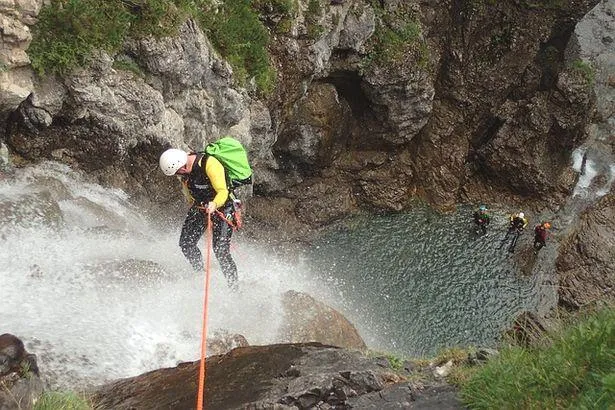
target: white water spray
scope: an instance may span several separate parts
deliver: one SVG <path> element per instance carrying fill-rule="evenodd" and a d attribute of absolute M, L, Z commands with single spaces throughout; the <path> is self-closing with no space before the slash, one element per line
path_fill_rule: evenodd
<path fill-rule="evenodd" d="M 127 195 L 122 191 L 105 189 L 86 180 L 68 167 L 53 162 L 22 170 L 0 183 L 0 333 L 12 333 L 23 339 L 28 349 L 37 355 L 43 375 L 56 387 L 77 387 L 136 375 L 156 368 L 174 366 L 180 361 L 195 360 L 199 358 L 204 287 L 204 277 L 193 273 L 178 247 L 179 226 L 165 231 L 151 224 L 128 201 Z M 281 319 L 280 295 L 289 288 L 326 298 L 327 292 L 311 282 L 304 266 L 292 266 L 262 247 L 245 244 L 238 237 L 235 255 L 240 277 L 240 293 L 230 293 L 214 258 L 209 303 L 209 332 L 219 329 L 245 336 L 251 345 L 279 342 L 277 332 Z"/>

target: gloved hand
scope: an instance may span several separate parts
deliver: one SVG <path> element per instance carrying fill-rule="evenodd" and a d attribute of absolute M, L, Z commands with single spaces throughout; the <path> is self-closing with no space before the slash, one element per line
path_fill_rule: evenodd
<path fill-rule="evenodd" d="M 216 211 L 216 206 L 215 202 L 211 201 L 210 201 L 207 206 L 206 212 L 210 214 Z"/>

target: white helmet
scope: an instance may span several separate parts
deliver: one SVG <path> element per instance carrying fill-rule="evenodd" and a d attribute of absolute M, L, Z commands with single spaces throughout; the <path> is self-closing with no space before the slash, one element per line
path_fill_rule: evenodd
<path fill-rule="evenodd" d="M 170 176 L 175 175 L 176 172 L 187 163 L 188 154 L 185 151 L 177 149 L 168 149 L 160 156 L 159 163 L 160 167 L 162 171 L 165 175 Z"/>
<path fill-rule="evenodd" d="M 518 217 L 520 218 L 524 218 L 524 213 L 523 212 L 519 212 Z"/>

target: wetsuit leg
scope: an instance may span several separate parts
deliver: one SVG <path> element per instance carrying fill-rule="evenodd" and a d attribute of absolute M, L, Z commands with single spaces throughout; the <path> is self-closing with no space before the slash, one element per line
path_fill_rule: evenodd
<path fill-rule="evenodd" d="M 229 287 L 232 289 L 236 288 L 238 279 L 237 274 L 237 268 L 230 252 L 230 244 L 232 233 L 232 227 L 216 213 L 213 217 L 213 251 L 220 265 L 223 274 L 227 280 Z M 230 215 L 230 209 L 225 209 L 225 214 Z"/>
<path fill-rule="evenodd" d="M 540 237 L 536 237 L 534 240 L 534 245 L 535 251 L 538 251 L 547 244 L 543 241 Z"/>
<path fill-rule="evenodd" d="M 180 237 L 179 245 L 184 255 L 188 260 L 195 271 L 203 271 L 204 267 L 202 255 L 198 247 L 198 243 L 205 230 L 205 224 L 206 222 L 204 213 L 195 207 L 191 207 L 187 215 L 183 225 Z"/>

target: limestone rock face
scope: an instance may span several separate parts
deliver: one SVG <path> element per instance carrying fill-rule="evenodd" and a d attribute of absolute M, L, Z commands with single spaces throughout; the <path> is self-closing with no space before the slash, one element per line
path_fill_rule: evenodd
<path fill-rule="evenodd" d="M 166 147 L 197 148 L 223 134 L 231 133 L 247 145 L 255 172 L 254 191 L 262 203 L 281 213 L 258 210 L 254 217 L 271 226 L 280 226 L 279 219 L 296 221 L 288 227 L 299 235 L 311 228 L 324 226 L 360 208 L 403 212 L 417 195 L 444 210 L 460 201 L 486 200 L 491 203 L 519 200 L 555 205 L 572 192 L 577 177 L 570 165 L 571 153 L 589 137 L 602 142 L 590 148 L 612 159 L 612 71 L 612 1 L 587 0 L 535 5 L 504 2 L 420 2 L 348 0 L 340 3 L 300 1 L 287 32 L 271 31 L 270 53 L 277 72 L 277 88 L 266 98 L 234 85 L 232 68 L 216 54 L 204 32 L 192 20 L 184 23 L 175 38 L 129 40 L 117 55 L 96 54 L 91 65 L 62 77 L 34 78 L 23 54 L 30 42 L 29 31 L 43 2 L 25 1 L 3 2 L 0 12 L 7 28 L 3 33 L 3 63 L 7 68 L 0 71 L 0 126 L 5 132 L 2 137 L 11 154 L 31 162 L 47 158 L 87 170 L 103 184 L 124 189 L 151 209 L 181 202 L 175 182 L 156 171 L 157 158 Z M 408 40 L 386 46 L 390 27 L 406 27 Z M 601 180 L 606 193 L 612 184 L 607 160 Z M 582 63 L 588 58 L 596 66 L 594 81 Z M 141 72 L 118 69 L 121 61 L 133 63 Z M 575 25 L 591 9 L 587 19 L 576 30 Z"/>
<path fill-rule="evenodd" d="M 264 100 L 234 85 L 231 66 L 218 56 L 196 22 L 186 21 L 175 38 L 130 40 L 117 55 L 97 54 L 91 66 L 61 78 L 33 79 L 25 59 L 2 73 L 12 76 L 0 96 L 9 150 L 31 161 L 49 157 L 93 172 L 101 182 L 128 190 L 137 198 L 155 203 L 171 196 L 172 182 L 158 174 L 141 172 L 168 146 L 197 148 L 223 134 L 232 133 L 248 146 L 255 170 L 255 192 L 301 203 L 294 211 L 302 222 L 314 227 L 326 224 L 359 207 L 402 211 L 414 196 L 420 195 L 442 209 L 459 201 L 475 198 L 495 186 L 501 200 L 510 194 L 529 199 L 539 197 L 555 201 L 570 191 L 575 179 L 568 166 L 571 151 L 582 142 L 594 110 L 593 91 L 564 56 L 574 25 L 597 0 L 565 1 L 556 7 L 493 3 L 408 2 L 351 0 L 339 3 L 301 1 L 287 32 L 272 31 L 270 50 L 278 74 L 276 90 Z M 5 31 L 5 51 L 17 55 L 28 48 L 28 25 L 34 22 L 42 2 L 24 2 L 2 10 L 2 16 L 21 30 Z M 387 47 L 385 23 L 413 33 L 406 42 Z M 115 68 L 123 60 L 142 69 L 141 75 Z M 335 203 L 334 207 L 319 207 L 318 203 Z M 328 184 L 330 189 L 313 188 Z"/>
<path fill-rule="evenodd" d="M 570 308 L 577 309 L 589 304 L 600 301 L 615 301 L 615 194 L 609 194 L 601 199 L 596 205 L 585 212 L 575 230 L 567 239 L 560 250 L 560 254 L 556 262 L 557 271 L 559 279 L 559 294 L 560 304 Z"/>
<path fill-rule="evenodd" d="M 145 39 L 126 44 L 125 54 L 110 56 L 102 52 L 96 55 L 90 67 L 77 70 L 62 78 L 48 77 L 30 85 L 8 120 L 6 140 L 11 151 L 30 161 L 48 158 L 82 168 L 97 176 L 102 183 L 121 188 L 146 201 L 157 201 L 159 192 L 169 199 L 173 182 L 158 173 L 142 172 L 157 164 L 157 158 L 166 147 L 171 146 L 187 149 L 198 149 L 221 134 L 230 133 L 250 147 L 254 138 L 257 142 L 252 145 L 268 144 L 271 120 L 265 106 L 249 97 L 245 90 L 236 90 L 232 86 L 230 66 L 214 54 L 206 37 L 191 20 L 181 27 L 177 38 Z M 147 72 L 147 76 L 115 68 L 114 61 L 129 59 Z M 269 154 L 260 163 L 270 161 Z M 5 101 L 5 94 L 0 94 L 0 101 Z"/>
<path fill-rule="evenodd" d="M 15 109 L 30 93 L 33 87 L 33 74 L 29 67 L 30 61 L 26 51 L 32 39 L 30 27 L 35 21 L 44 0 L 25 0 L 5 1 L 0 2 L 0 41 L 0 119 L 4 120 L 9 112 Z"/>

